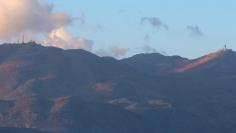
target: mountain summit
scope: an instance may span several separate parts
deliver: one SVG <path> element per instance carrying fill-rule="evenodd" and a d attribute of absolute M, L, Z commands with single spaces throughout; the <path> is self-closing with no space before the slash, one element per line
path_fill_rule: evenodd
<path fill-rule="evenodd" d="M 137 70 L 150 75 L 156 75 L 162 76 L 170 73 L 170 71 L 176 68 L 182 66 L 185 62 L 189 61 L 187 60 L 189 59 L 178 56 L 165 56 L 158 53 L 153 53 L 149 54 L 138 54 L 133 56 L 129 58 L 123 59 L 121 61 L 126 64 L 136 69 Z"/>
<path fill-rule="evenodd" d="M 197 59 L 188 61 L 187 63 L 180 67 L 174 70 L 176 71 L 174 72 L 181 73 L 195 71 L 202 72 L 200 71 L 215 73 L 221 73 L 222 71 L 226 72 L 227 71 L 232 72 L 232 67 L 233 69 L 236 65 L 234 58 L 236 58 L 236 54 L 233 50 L 229 49 L 222 49 L 217 51 L 206 55 Z"/>

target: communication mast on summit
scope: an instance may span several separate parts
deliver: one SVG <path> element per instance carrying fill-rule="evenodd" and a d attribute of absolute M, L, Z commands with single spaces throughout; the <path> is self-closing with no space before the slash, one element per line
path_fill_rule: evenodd
<path fill-rule="evenodd" d="M 29 39 L 29 37 L 25 37 L 25 35 L 20 36 L 17 40 L 17 44 L 37 44 L 33 39 Z"/>
<path fill-rule="evenodd" d="M 22 44 L 26 43 L 25 42 L 25 36 L 23 34 L 22 40 Z"/>
<path fill-rule="evenodd" d="M 23 34 L 23 36 L 18 38 L 17 41 L 18 44 L 24 44 L 25 42 L 25 36 Z"/>

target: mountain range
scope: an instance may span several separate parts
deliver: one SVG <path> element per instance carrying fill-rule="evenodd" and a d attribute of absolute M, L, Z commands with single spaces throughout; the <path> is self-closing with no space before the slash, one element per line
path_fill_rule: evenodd
<path fill-rule="evenodd" d="M 236 64 L 236 52 L 230 49 L 223 49 L 206 55 L 196 59 L 189 59 L 178 56 L 165 56 L 158 53 L 146 54 L 138 54 L 131 57 L 119 60 L 111 57 L 100 57 L 87 51 L 79 49 L 71 50 L 65 50 L 53 47 L 45 47 L 32 42 L 24 44 L 0 44 L 0 132 L 13 133 L 126 133 L 232 133 L 236 132 Z"/>

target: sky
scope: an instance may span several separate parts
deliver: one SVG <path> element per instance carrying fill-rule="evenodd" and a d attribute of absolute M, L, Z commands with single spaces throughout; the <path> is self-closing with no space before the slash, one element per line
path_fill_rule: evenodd
<path fill-rule="evenodd" d="M 97 1 L 91 0 L 0 0 L 0 18 L 8 23 L 0 22 L 0 37 L 1 41 L 8 40 L 14 41 L 23 34 L 41 42 L 45 45 L 54 46 L 66 49 L 77 48 L 81 48 L 92 52 L 102 56 L 111 56 L 119 58 L 127 57 L 139 53 L 147 53 L 158 52 L 167 55 L 178 55 L 189 58 L 196 58 L 208 53 L 222 48 L 226 43 L 229 49 L 236 49 L 236 1 L 234 0 L 143 0 L 101 0 Z M 23 9 L 30 8 L 17 14 L 9 17 L 10 12 L 14 12 Z M 22 24 L 15 24 L 15 19 L 20 21 L 19 18 L 24 18 L 27 22 L 22 22 Z M 7 26 L 11 27 L 10 31 L 6 30 Z"/>

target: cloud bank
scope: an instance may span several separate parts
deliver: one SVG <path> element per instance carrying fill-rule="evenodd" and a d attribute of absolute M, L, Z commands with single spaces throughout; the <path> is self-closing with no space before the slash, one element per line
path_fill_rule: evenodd
<path fill-rule="evenodd" d="M 91 51 L 92 50 L 93 42 L 92 40 L 89 40 L 85 38 L 81 37 L 74 37 L 70 34 L 67 32 L 66 32 L 64 28 L 54 29 L 50 34 L 49 32 L 48 38 L 43 41 L 43 44 L 50 46 L 53 46 L 65 49 L 82 49 L 80 48 L 87 50 L 87 51 Z"/>
<path fill-rule="evenodd" d="M 35 36 L 42 36 L 48 38 L 43 41 L 45 45 L 50 45 L 66 49 L 71 48 L 81 48 L 85 49 L 90 50 L 92 46 L 92 41 L 81 37 L 73 37 L 65 31 L 65 28 L 71 25 L 74 19 L 69 15 L 65 13 L 61 12 L 53 12 L 53 5 L 48 4 L 38 0 L 0 0 L 0 40 L 4 41 L 18 38 L 24 34 L 29 34 L 33 36 L 29 38 L 38 38 Z"/>
<path fill-rule="evenodd" d="M 0 0 L 0 38 L 3 39 L 8 39 L 16 36 L 17 34 L 26 32 L 39 33 L 47 33 L 57 28 L 69 25 L 72 21 L 71 17 L 70 16 L 65 14 L 66 13 L 54 13 L 52 12 L 53 6 L 51 5 L 39 3 L 39 1 L 37 0 Z"/>
<path fill-rule="evenodd" d="M 118 58 L 123 57 L 129 52 L 129 49 L 125 48 L 117 47 L 112 47 L 108 49 L 101 49 L 97 51 L 96 50 L 96 54 L 98 54 L 100 56 L 110 56 Z"/>

